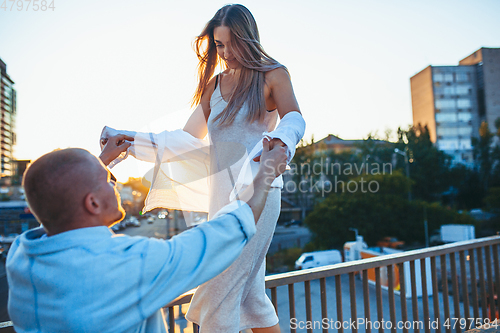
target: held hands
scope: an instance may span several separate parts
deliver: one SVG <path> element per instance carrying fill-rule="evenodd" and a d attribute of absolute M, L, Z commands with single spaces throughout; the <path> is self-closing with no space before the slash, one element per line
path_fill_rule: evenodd
<path fill-rule="evenodd" d="M 282 143 L 280 139 L 274 139 L 270 141 L 265 138 L 263 141 L 263 150 L 262 154 L 259 158 L 261 163 L 259 171 L 263 173 L 266 177 L 270 177 L 273 180 L 284 172 L 286 168 L 287 163 L 287 150 L 286 146 L 275 142 L 273 144 L 273 140 L 277 140 Z"/>
<path fill-rule="evenodd" d="M 127 150 L 131 146 L 131 142 L 126 141 L 134 141 L 133 137 L 125 135 L 116 135 L 109 138 L 101 138 L 101 145 L 105 145 L 99 157 L 106 166 L 119 156 L 119 155 Z"/>
<path fill-rule="evenodd" d="M 285 147 L 286 146 L 285 143 L 278 138 L 274 138 L 269 141 L 269 150 L 273 150 L 274 147 L 277 146 Z M 258 156 L 253 159 L 255 162 L 259 162 L 261 158 L 261 156 Z M 266 139 L 263 140 L 266 141 Z"/>

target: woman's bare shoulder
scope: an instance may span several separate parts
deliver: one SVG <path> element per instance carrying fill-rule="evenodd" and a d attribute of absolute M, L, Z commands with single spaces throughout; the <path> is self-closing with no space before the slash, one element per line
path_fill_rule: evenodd
<path fill-rule="evenodd" d="M 266 83 L 267 83 L 272 86 L 272 85 L 279 84 L 285 82 L 290 82 L 290 76 L 288 70 L 283 66 L 272 70 L 268 71 L 265 73 L 265 77 Z"/>

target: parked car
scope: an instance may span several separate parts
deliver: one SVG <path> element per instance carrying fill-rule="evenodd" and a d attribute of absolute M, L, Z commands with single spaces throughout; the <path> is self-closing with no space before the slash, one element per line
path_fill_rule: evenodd
<path fill-rule="evenodd" d="M 155 220 L 153 216 L 149 216 L 147 219 L 147 223 L 150 224 L 154 223 Z"/>
<path fill-rule="evenodd" d="M 434 231 L 429 240 L 431 245 L 436 245 L 460 241 L 470 240 L 475 239 L 475 227 L 472 225 L 466 225 L 448 224 L 446 225 L 441 225 L 440 229 Z"/>
<path fill-rule="evenodd" d="M 131 216 L 131 217 L 127 219 L 126 226 L 140 227 L 141 226 L 141 222 L 135 216 Z"/>
<path fill-rule="evenodd" d="M 404 246 L 405 242 L 403 241 L 399 241 L 397 238 L 393 237 L 384 237 L 384 238 L 380 240 L 375 244 L 379 247 L 386 247 L 391 248 L 398 249 Z"/>
<path fill-rule="evenodd" d="M 295 263 L 295 269 L 305 269 L 323 266 L 336 264 L 342 262 L 342 256 L 340 251 L 336 250 L 329 250 L 327 251 L 319 251 L 304 253 L 299 257 Z"/>
<path fill-rule="evenodd" d="M 124 225 L 121 224 L 121 222 L 119 223 L 117 223 L 110 228 L 115 232 L 119 231 L 125 228 Z"/>

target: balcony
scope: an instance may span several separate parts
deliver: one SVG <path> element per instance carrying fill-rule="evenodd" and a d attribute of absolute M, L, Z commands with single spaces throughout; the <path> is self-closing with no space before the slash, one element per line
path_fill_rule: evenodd
<path fill-rule="evenodd" d="M 496 297 L 500 287 L 499 245 L 500 235 L 468 241 L 338 264 L 324 267 L 267 276 L 266 287 L 279 316 L 282 333 L 315 332 L 405 332 L 465 332 L 498 318 L 499 309 Z M 181 331 L 178 322 L 183 322 L 182 315 L 193 294 L 193 290 L 182 295 L 164 308 L 170 332 L 198 332 L 198 327 L 192 324 Z"/>
<path fill-rule="evenodd" d="M 311 269 L 266 276 L 266 287 L 280 319 L 282 333 L 340 332 L 413 332 L 463 332 L 483 326 L 474 331 L 498 332 L 500 327 L 484 325 L 494 321 L 500 310 L 496 299 L 500 286 L 499 246 L 500 236 L 494 236 L 474 240 L 343 263 Z M 162 309 L 168 319 L 169 333 L 190 332 L 199 332 L 197 325 L 187 323 L 182 316 L 193 295 L 194 289 L 182 295 Z M 11 322 L 0 323 L 0 332 L 13 332 Z"/>

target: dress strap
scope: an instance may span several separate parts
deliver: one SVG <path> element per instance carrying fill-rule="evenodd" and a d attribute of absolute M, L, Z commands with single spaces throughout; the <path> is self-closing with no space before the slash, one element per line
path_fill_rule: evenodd
<path fill-rule="evenodd" d="M 216 76 L 216 78 L 214 90 L 215 92 L 215 88 L 216 89 L 218 84 L 219 74 Z"/>

